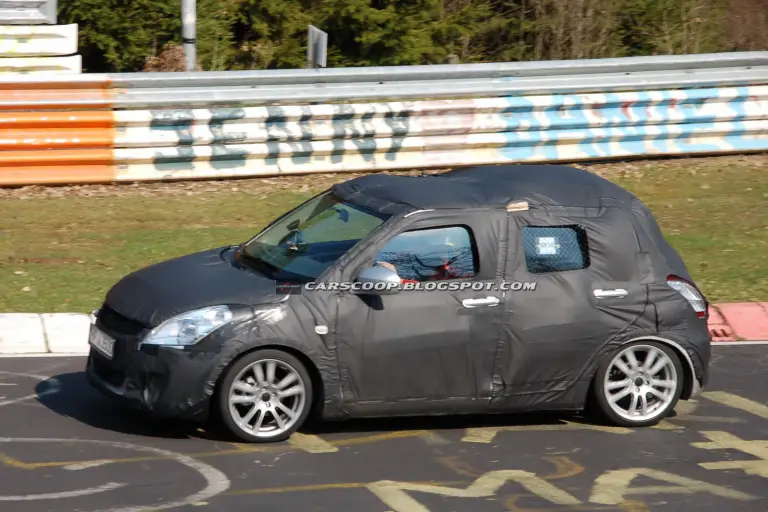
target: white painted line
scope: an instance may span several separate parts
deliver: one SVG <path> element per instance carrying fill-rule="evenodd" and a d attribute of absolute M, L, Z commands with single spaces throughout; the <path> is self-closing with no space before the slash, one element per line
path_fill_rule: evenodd
<path fill-rule="evenodd" d="M 14 358 L 52 358 L 75 357 L 85 357 L 89 354 L 85 353 L 33 353 L 21 354 L 17 353 L 13 354 L 6 354 L 0 353 L 0 359 L 7 358 L 11 359 Z"/>
<path fill-rule="evenodd" d="M 0 386 L 15 386 L 18 384 L 12 383 L 0 383 Z"/>
<path fill-rule="evenodd" d="M 724 341 L 720 342 L 711 342 L 712 345 L 723 346 L 731 346 L 735 345 L 739 346 L 750 345 L 768 345 L 768 341 L 735 341 L 733 342 Z"/>
<path fill-rule="evenodd" d="M 0 496 L 0 501 L 21 501 L 44 500 L 52 500 L 78 497 L 96 494 L 124 487 L 127 484 L 113 483 L 108 483 L 100 486 L 72 491 L 70 491 L 51 493 L 11 496 Z"/>
<path fill-rule="evenodd" d="M 63 467 L 64 470 L 75 471 L 87 469 L 100 466 L 107 464 L 114 463 L 115 461 L 111 459 L 105 459 L 103 460 L 90 461 L 84 463 L 68 465 Z"/>
<path fill-rule="evenodd" d="M 55 378 L 47 376 L 31 374 L 8 372 L 0 371 L 0 375 L 9 376 L 11 377 L 16 376 L 24 377 L 46 382 L 50 385 L 46 390 L 41 392 L 32 394 L 19 398 L 0 402 L 0 407 L 4 406 L 11 405 L 35 398 L 38 398 L 57 393 L 61 390 L 60 382 Z"/>
<path fill-rule="evenodd" d="M 152 512 L 161 510 L 191 506 L 205 501 L 230 489 L 231 483 L 224 473 L 213 467 L 198 460 L 180 453 L 156 448 L 128 443 L 81 439 L 35 438 L 0 438 L 0 443 L 49 443 L 59 445 L 78 443 L 94 444 L 113 448 L 143 452 L 161 456 L 185 466 L 197 472 L 204 478 L 206 485 L 203 490 L 187 497 L 174 501 L 145 506 L 104 509 L 97 512 Z M 71 491 L 73 496 L 91 494 L 108 490 L 106 486 L 123 486 L 127 484 L 118 484 L 110 483 L 99 487 L 75 491 Z M 15 501 L 18 496 L 0 496 L 1 501 Z M 25 499 L 55 499 L 34 497 Z M 58 497 L 62 497 L 62 493 L 58 493 Z"/>

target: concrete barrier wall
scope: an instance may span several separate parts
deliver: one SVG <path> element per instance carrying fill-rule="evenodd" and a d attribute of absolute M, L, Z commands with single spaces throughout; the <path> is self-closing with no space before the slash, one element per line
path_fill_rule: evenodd
<path fill-rule="evenodd" d="M 76 74 L 82 72 L 82 61 L 80 56 L 76 55 L 78 47 L 78 24 L 57 25 L 57 0 L 0 0 L 0 77 L 4 75 L 39 75 Z"/>
<path fill-rule="evenodd" d="M 168 180 L 439 167 L 516 162 L 557 162 L 634 157 L 736 153 L 768 150 L 768 51 L 697 56 L 697 61 L 685 61 L 686 56 L 523 64 L 432 66 L 361 69 L 357 76 L 349 70 L 296 70 L 283 72 L 161 73 L 16 78 L 0 82 L 0 185 Z"/>

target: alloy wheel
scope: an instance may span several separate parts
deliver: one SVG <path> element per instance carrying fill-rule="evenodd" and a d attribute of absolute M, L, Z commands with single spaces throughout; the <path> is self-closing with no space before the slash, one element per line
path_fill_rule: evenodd
<path fill-rule="evenodd" d="M 605 399 L 612 410 L 623 419 L 632 422 L 642 422 L 654 419 L 667 410 L 671 403 L 675 401 L 680 380 L 674 363 L 668 354 L 659 348 L 651 345 L 634 345 L 620 352 L 613 359 L 608 367 L 602 387 Z"/>
<path fill-rule="evenodd" d="M 261 359 L 250 364 L 239 372 L 229 390 L 228 402 L 230 415 L 239 428 L 249 435 L 265 439 L 277 437 L 292 429 L 301 416 L 307 403 L 307 387 L 300 373 L 288 363 L 275 359 Z"/>

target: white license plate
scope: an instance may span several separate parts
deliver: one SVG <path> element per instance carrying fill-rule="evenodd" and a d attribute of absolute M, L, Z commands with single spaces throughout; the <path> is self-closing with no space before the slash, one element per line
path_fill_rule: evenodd
<path fill-rule="evenodd" d="M 109 336 L 103 332 L 94 325 L 91 325 L 89 335 L 89 344 L 95 348 L 107 358 L 112 359 L 114 354 L 114 347 L 115 339 Z"/>

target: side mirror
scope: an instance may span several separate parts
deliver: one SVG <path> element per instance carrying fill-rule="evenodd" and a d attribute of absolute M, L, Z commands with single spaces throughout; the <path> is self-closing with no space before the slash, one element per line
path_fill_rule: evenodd
<path fill-rule="evenodd" d="M 398 274 L 386 268 L 379 266 L 372 266 L 364 269 L 359 275 L 356 281 L 361 284 L 355 286 L 355 293 L 361 295 L 391 295 L 399 293 L 401 281 Z"/>

